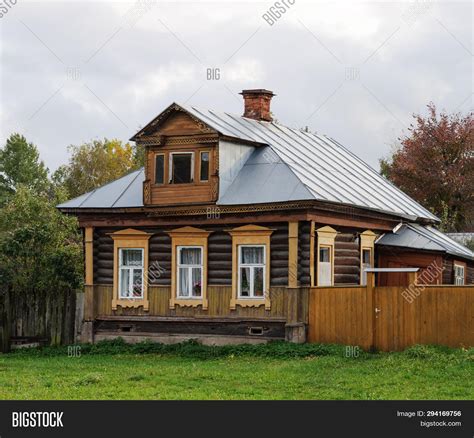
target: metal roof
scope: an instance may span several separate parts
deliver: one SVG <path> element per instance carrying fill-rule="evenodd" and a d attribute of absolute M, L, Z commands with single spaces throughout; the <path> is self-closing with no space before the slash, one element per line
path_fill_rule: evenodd
<path fill-rule="evenodd" d="M 336 141 L 328 137 L 294 129 L 272 122 L 259 121 L 239 116 L 175 104 L 171 106 L 186 111 L 220 133 L 237 141 L 241 140 L 253 142 L 264 145 L 252 154 L 225 192 L 221 194 L 217 203 L 221 205 L 237 205 L 311 199 L 344 204 L 397 215 L 408 220 L 427 219 L 435 221 L 439 219 L 389 182 L 373 169 Z M 92 192 L 58 206 L 62 208 L 92 208 L 137 207 L 143 206 L 142 192 L 143 170 L 132 173 Z"/>
<path fill-rule="evenodd" d="M 400 190 L 339 143 L 328 137 L 294 129 L 272 122 L 259 121 L 231 114 L 199 109 L 194 107 L 178 105 L 223 135 L 241 140 L 257 142 L 269 145 L 312 195 L 312 199 L 346 204 L 379 211 L 393 213 L 411 220 L 422 218 L 439 222 L 439 219 Z M 241 204 L 248 195 L 242 192 L 244 198 L 234 197 L 235 203 Z M 264 198 L 264 194 L 260 192 L 259 197 Z"/>
<path fill-rule="evenodd" d="M 278 156 L 270 147 L 266 146 L 255 150 L 246 162 L 232 183 L 217 203 L 221 205 L 256 204 L 260 203 L 279 202 L 298 200 L 309 200 L 314 199 L 312 194 L 302 183 L 290 169 L 288 165 L 281 160 Z"/>
<path fill-rule="evenodd" d="M 90 192 L 68 201 L 57 206 L 59 208 L 114 208 L 137 207 L 143 207 L 143 181 L 145 180 L 144 169 L 142 168 L 124 176 Z"/>
<path fill-rule="evenodd" d="M 474 253 L 467 248 L 455 241 L 432 226 L 425 226 L 414 223 L 409 224 L 404 224 L 397 232 L 383 235 L 377 240 L 376 244 L 416 249 L 438 251 L 465 258 L 474 259 Z"/>

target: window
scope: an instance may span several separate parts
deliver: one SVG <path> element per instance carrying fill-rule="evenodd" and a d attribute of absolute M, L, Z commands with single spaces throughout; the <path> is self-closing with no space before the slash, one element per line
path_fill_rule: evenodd
<path fill-rule="evenodd" d="M 144 271 L 143 256 L 143 249 L 128 248 L 119 250 L 119 256 L 120 260 L 119 265 L 119 299 L 130 299 L 143 298 L 143 275 Z"/>
<path fill-rule="evenodd" d="M 170 183 L 177 184 L 189 183 L 193 182 L 194 172 L 193 170 L 194 166 L 194 153 L 190 152 L 185 153 L 170 153 L 170 164 L 171 172 Z"/>
<path fill-rule="evenodd" d="M 183 307 L 193 307 L 202 306 L 202 310 L 207 310 L 208 306 L 207 291 L 207 252 L 209 231 L 188 226 L 168 231 L 171 238 L 172 251 L 171 288 L 171 294 L 169 302 L 170 309 L 174 309 L 178 306 Z"/>
<path fill-rule="evenodd" d="M 209 179 L 209 152 L 201 152 L 200 155 L 200 181 L 208 181 Z"/>
<path fill-rule="evenodd" d="M 336 230 L 328 226 L 325 226 L 316 230 L 317 236 L 317 243 L 315 251 L 315 256 L 314 258 L 317 263 L 316 273 L 317 281 L 317 286 L 332 286 L 334 283 L 334 253 L 335 239 L 337 234 Z"/>
<path fill-rule="evenodd" d="M 454 264 L 454 284 L 457 285 L 464 285 L 465 283 L 465 266 L 463 265 Z"/>
<path fill-rule="evenodd" d="M 328 286 L 332 284 L 332 275 L 331 252 L 331 247 L 327 246 L 320 246 L 319 250 L 319 254 L 318 277 L 319 278 L 318 285 L 320 286 Z"/>
<path fill-rule="evenodd" d="M 235 310 L 237 306 L 246 307 L 255 307 L 264 306 L 266 311 L 271 309 L 271 302 L 269 290 L 270 286 L 270 237 L 273 231 L 272 229 L 257 225 L 245 225 L 228 231 L 232 238 L 232 292 L 230 304 L 230 309 Z"/>
<path fill-rule="evenodd" d="M 203 269 L 203 247 L 179 246 L 178 248 L 177 281 L 177 294 L 178 298 L 202 298 Z"/>
<path fill-rule="evenodd" d="M 162 154 L 157 154 L 155 157 L 155 184 L 163 184 L 164 182 L 164 155 Z"/>
<path fill-rule="evenodd" d="M 370 230 L 367 230 L 359 234 L 360 248 L 360 284 L 365 286 L 367 283 L 367 274 L 364 269 L 374 268 L 374 245 L 377 235 Z"/>
<path fill-rule="evenodd" d="M 264 297 L 265 283 L 265 245 L 254 246 L 244 245 L 239 245 L 238 249 L 239 253 L 239 279 L 238 294 L 239 298 L 257 298 L 261 299 Z"/>
<path fill-rule="evenodd" d="M 367 274 L 364 269 L 368 269 L 372 267 L 372 251 L 371 249 L 363 248 L 362 251 L 362 257 L 361 264 L 362 262 L 361 282 L 362 286 L 367 284 Z"/>
<path fill-rule="evenodd" d="M 145 311 L 149 310 L 147 272 L 148 272 L 148 253 L 149 241 L 151 234 L 143 231 L 129 228 L 117 231 L 110 234 L 114 242 L 114 253 L 113 264 L 114 268 L 112 306 L 112 310 L 117 310 L 118 306 L 123 308 L 128 307 L 132 307 L 136 308 L 142 306 Z"/>

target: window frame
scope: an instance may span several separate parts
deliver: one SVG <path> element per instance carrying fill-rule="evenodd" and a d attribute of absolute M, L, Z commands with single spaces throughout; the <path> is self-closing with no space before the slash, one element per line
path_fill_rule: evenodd
<path fill-rule="evenodd" d="M 163 186 L 166 182 L 166 153 L 164 152 L 154 153 L 154 177 L 153 182 L 155 186 Z M 157 164 L 157 157 L 162 155 L 163 159 L 163 182 L 159 184 L 156 180 Z"/>
<path fill-rule="evenodd" d="M 143 306 L 144 311 L 149 311 L 148 288 L 148 266 L 149 240 L 152 234 L 139 230 L 129 228 L 117 231 L 109 234 L 112 238 L 114 242 L 113 274 L 113 285 L 112 310 L 117 310 L 118 306 L 123 308 L 130 307 L 139 307 Z M 122 256 L 121 249 L 138 249 L 142 250 L 142 297 L 121 297 L 120 292 L 121 281 L 120 277 L 122 261 Z"/>
<path fill-rule="evenodd" d="M 168 169 L 169 167 L 168 184 L 171 185 L 182 186 L 188 184 L 194 184 L 195 180 L 195 151 L 191 151 L 175 151 L 169 152 L 169 158 Z M 174 169 L 173 162 L 173 157 L 176 155 L 191 155 L 191 169 L 190 182 L 186 183 L 177 183 L 173 182 L 174 175 L 173 174 Z"/>
<path fill-rule="evenodd" d="M 317 238 L 316 252 L 315 256 L 316 266 L 316 287 L 329 287 L 334 286 L 334 263 L 335 243 L 335 239 L 337 234 L 336 230 L 329 226 L 325 226 L 316 230 Z M 321 285 L 320 266 L 320 247 L 330 247 L 330 272 L 331 270 L 330 279 L 330 284 Z"/>
<path fill-rule="evenodd" d="M 466 265 L 462 263 L 456 262 L 454 262 L 453 266 L 454 276 L 453 274 L 454 280 L 454 285 L 458 286 L 462 286 L 466 285 Z M 457 268 L 462 270 L 462 284 L 458 284 L 457 282 L 461 277 L 456 275 L 456 270 Z"/>
<path fill-rule="evenodd" d="M 206 150 L 201 150 L 203 151 L 199 151 L 199 182 L 202 183 L 208 183 L 210 180 L 210 171 L 211 167 L 210 165 L 211 159 L 211 155 L 210 151 Z M 207 155 L 208 153 L 208 162 L 207 160 L 208 166 L 208 172 L 207 179 L 202 179 L 202 163 L 203 163 L 202 159 L 202 155 L 206 153 Z"/>
<path fill-rule="evenodd" d="M 134 300 L 137 299 L 142 300 L 144 295 L 144 248 L 140 248 L 118 247 L 119 255 L 118 278 L 118 299 L 130 299 Z M 129 287 L 132 286 L 132 294 L 133 292 L 134 274 L 133 270 L 141 270 L 141 293 L 139 297 L 131 296 L 124 297 L 121 295 L 122 289 L 122 276 L 121 274 L 123 270 L 129 270 Z M 132 250 L 141 251 L 141 266 L 123 266 L 123 251 L 129 251 Z"/>
<path fill-rule="evenodd" d="M 375 267 L 375 241 L 377 237 L 375 233 L 370 230 L 366 230 L 360 234 L 359 238 L 360 240 L 360 276 L 359 274 L 360 281 L 360 285 L 365 286 L 367 285 L 367 277 L 366 272 L 364 276 L 364 261 L 363 257 L 366 250 L 370 251 L 370 267 L 373 268 Z"/>
<path fill-rule="evenodd" d="M 255 307 L 264 306 L 266 310 L 271 310 L 271 305 L 270 290 L 271 286 L 270 271 L 271 252 L 270 241 L 270 237 L 274 230 L 269 228 L 257 225 L 245 225 L 228 231 L 232 238 L 232 292 L 230 304 L 230 309 L 235 310 L 237 306 L 246 307 Z M 239 281 L 240 276 L 239 261 L 239 247 L 244 245 L 253 246 L 266 246 L 264 251 L 265 257 L 264 284 L 263 297 L 243 297 L 239 296 Z"/>
<path fill-rule="evenodd" d="M 238 299 L 255 299 L 260 300 L 265 297 L 266 283 L 266 268 L 267 248 L 265 244 L 241 244 L 237 246 L 238 254 L 238 262 L 237 266 L 238 272 L 237 271 L 238 284 L 237 295 Z M 263 248 L 263 263 L 259 264 L 255 263 L 241 263 L 242 249 L 243 247 L 259 248 Z M 250 268 L 250 281 L 249 296 L 243 296 L 241 288 L 241 267 Z M 255 268 L 263 268 L 263 296 L 255 296 L 255 284 L 254 280 L 255 276 Z"/>
<path fill-rule="evenodd" d="M 176 295 L 178 299 L 202 299 L 203 291 L 204 275 L 204 247 L 196 245 L 178 245 L 176 249 L 177 249 L 176 277 Z M 194 296 L 191 289 L 190 294 L 186 296 L 180 295 L 180 279 L 179 270 L 184 267 L 189 270 L 189 276 L 192 284 L 192 270 L 195 268 L 200 268 L 201 272 L 200 278 L 201 280 L 201 291 L 200 296 Z M 201 253 L 201 261 L 200 265 L 187 264 L 183 265 L 181 263 L 181 252 L 183 248 L 190 249 L 199 249 Z"/>
<path fill-rule="evenodd" d="M 171 292 L 169 302 L 169 308 L 174 310 L 177 306 L 188 307 L 193 307 L 202 306 L 202 310 L 207 310 L 208 306 L 207 289 L 208 255 L 208 237 L 211 232 L 204 230 L 189 226 L 178 228 L 168 232 L 171 238 L 172 255 L 171 278 Z M 179 256 L 178 247 L 202 247 L 201 258 L 202 267 L 201 274 L 201 297 L 183 297 L 178 295 L 178 268 Z"/>
<path fill-rule="evenodd" d="M 368 247 L 362 247 L 361 250 L 361 260 L 360 281 L 361 285 L 367 285 L 367 274 L 365 271 L 366 267 L 366 263 L 364 263 L 364 252 L 367 251 L 369 252 L 369 268 L 373 268 L 373 249 Z"/>
<path fill-rule="evenodd" d="M 324 287 L 333 286 L 333 272 L 334 268 L 333 259 L 333 255 L 334 245 L 326 244 L 318 244 L 318 271 L 317 275 L 318 281 L 318 286 Z M 330 269 L 329 278 L 329 284 L 321 284 L 321 273 L 320 269 L 321 269 L 323 263 L 329 265 L 329 271 Z M 321 262 L 321 249 L 327 249 L 329 253 L 329 262 Z"/>

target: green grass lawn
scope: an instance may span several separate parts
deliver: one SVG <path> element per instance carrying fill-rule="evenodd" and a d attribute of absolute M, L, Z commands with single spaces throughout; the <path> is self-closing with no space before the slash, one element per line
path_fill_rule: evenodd
<path fill-rule="evenodd" d="M 130 347 L 116 342 L 93 346 L 82 346 L 81 357 L 68 357 L 66 347 L 0 354 L 0 399 L 474 399 L 474 350 L 456 350 L 437 347 L 414 347 L 402 353 L 362 353 L 359 357 L 347 358 L 343 346 L 294 345 L 281 343 L 258 346 L 209 347 L 192 344 L 177 346 L 164 346 L 145 344 Z"/>

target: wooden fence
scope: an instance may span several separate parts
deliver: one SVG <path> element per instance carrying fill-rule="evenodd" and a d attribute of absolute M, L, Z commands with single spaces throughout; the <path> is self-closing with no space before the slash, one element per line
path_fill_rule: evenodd
<path fill-rule="evenodd" d="M 75 341 L 76 292 L 72 292 L 58 296 L 30 295 L 14 295 L 4 291 L 0 295 L 0 351 L 8 351 L 12 341 L 18 342 L 31 340 L 51 345 L 67 344 Z"/>
<path fill-rule="evenodd" d="M 326 343 L 336 343 L 386 351 L 399 351 L 415 344 L 435 344 L 453 347 L 474 346 L 474 286 L 433 286 L 417 285 L 408 294 L 406 287 L 342 287 L 312 288 L 310 292 L 308 335 L 309 342 Z"/>

